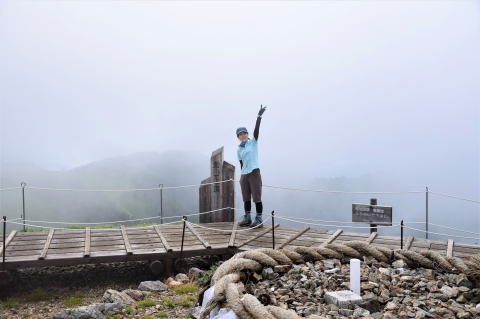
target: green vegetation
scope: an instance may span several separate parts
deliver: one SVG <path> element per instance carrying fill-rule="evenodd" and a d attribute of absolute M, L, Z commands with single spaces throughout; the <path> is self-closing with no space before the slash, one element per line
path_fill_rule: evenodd
<path fill-rule="evenodd" d="M 172 308 L 176 306 L 176 303 L 170 298 L 165 298 L 163 301 L 164 305 L 168 307 Z"/>
<path fill-rule="evenodd" d="M 185 294 L 186 293 L 194 293 L 198 291 L 198 287 L 194 284 L 184 284 L 174 288 L 172 289 L 177 293 Z"/>
<path fill-rule="evenodd" d="M 156 305 L 156 302 L 154 300 L 146 298 L 145 300 L 139 301 L 136 303 L 137 307 L 142 308 L 154 306 Z"/>
<path fill-rule="evenodd" d="M 124 308 L 126 313 L 129 314 L 133 314 L 135 313 L 135 309 L 130 306 L 127 306 Z"/>
<path fill-rule="evenodd" d="M 47 292 L 42 289 L 39 288 L 32 291 L 26 295 L 25 300 L 28 302 L 35 302 L 46 301 L 51 299 L 51 297 Z"/>
<path fill-rule="evenodd" d="M 67 298 L 63 301 L 65 306 L 69 308 L 72 308 L 80 306 L 83 304 L 83 294 L 78 293 L 75 294 Z"/>
<path fill-rule="evenodd" d="M 187 307 L 191 307 L 193 306 L 195 301 L 196 301 L 196 298 L 192 296 L 186 296 L 178 303 L 180 306 Z"/>
<path fill-rule="evenodd" d="M 143 316 L 140 318 L 145 319 L 154 319 L 154 317 L 149 315 L 145 315 L 147 316 Z"/>
<path fill-rule="evenodd" d="M 21 315 L 23 318 L 27 318 L 31 316 L 31 314 L 29 313 L 23 312 L 25 313 L 21 313 Z"/>
<path fill-rule="evenodd" d="M 218 267 L 219 265 L 218 263 L 214 263 L 210 268 L 210 269 L 203 273 L 199 273 L 197 276 L 197 279 L 198 283 L 201 287 L 205 287 L 208 283 L 211 277 Z"/>
<path fill-rule="evenodd" d="M 159 312 L 155 315 L 158 317 L 166 318 L 168 317 L 168 313 L 166 312 L 160 311 L 162 312 Z"/>
<path fill-rule="evenodd" d="M 7 299 L 1 303 L 2 307 L 2 308 L 6 309 L 11 308 L 15 308 L 19 306 L 20 304 L 20 303 L 19 299 L 15 298 L 9 298 Z"/>

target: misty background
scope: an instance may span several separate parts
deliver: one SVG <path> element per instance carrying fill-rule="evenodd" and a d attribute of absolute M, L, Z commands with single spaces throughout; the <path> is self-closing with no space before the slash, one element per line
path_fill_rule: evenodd
<path fill-rule="evenodd" d="M 0 188 L 19 186 L 23 180 L 30 186 L 61 188 L 126 189 L 197 184 L 209 175 L 209 156 L 214 149 L 225 146 L 225 160 L 237 166 L 236 176 L 240 177 L 235 129 L 244 125 L 252 131 L 260 103 L 268 105 L 260 127 L 259 158 L 264 184 L 349 191 L 408 191 L 425 189 L 480 200 L 480 6 L 478 1 L 321 1 L 292 2 L 102 1 L 1 1 L 0 12 Z M 159 215 L 160 206 L 159 190 L 135 192 L 58 192 L 26 188 L 26 219 L 83 222 L 106 221 Z M 275 210 L 279 215 L 347 221 L 351 221 L 351 203 L 368 203 L 370 197 L 376 197 L 380 205 L 393 205 L 394 220 L 425 221 L 425 194 L 379 195 L 357 195 L 310 193 L 263 188 L 265 213 Z M 431 195 L 429 221 L 480 233 L 480 204 Z M 198 187 L 164 191 L 164 215 L 179 215 L 198 210 Z M 10 218 L 20 217 L 22 208 L 20 189 L 0 191 L 0 213 Z M 238 186 L 236 208 L 243 207 Z M 460 234 L 431 226 L 432 231 Z M 397 235 L 399 229 L 379 231 Z"/>

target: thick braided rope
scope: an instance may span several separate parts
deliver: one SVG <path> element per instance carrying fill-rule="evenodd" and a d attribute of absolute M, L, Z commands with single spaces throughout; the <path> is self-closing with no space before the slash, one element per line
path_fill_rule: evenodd
<path fill-rule="evenodd" d="M 453 257 L 442 256 L 437 252 L 429 250 L 415 251 L 402 249 L 394 250 L 385 247 L 373 246 L 361 241 L 352 241 L 340 244 L 329 244 L 316 247 L 304 247 L 284 248 L 279 250 L 266 248 L 252 250 L 238 253 L 218 267 L 212 278 L 211 283 L 215 288 L 215 294 L 200 317 L 202 319 L 213 309 L 217 306 L 224 304 L 235 312 L 240 319 L 252 318 L 257 319 L 297 319 L 301 318 L 292 310 L 287 310 L 274 306 L 264 306 L 257 298 L 250 294 L 243 294 L 244 288 L 241 282 L 241 271 L 258 271 L 265 267 L 273 267 L 277 265 L 291 265 L 297 263 L 303 263 L 307 260 L 321 260 L 329 258 L 335 258 L 371 256 L 380 261 L 388 263 L 396 259 L 401 259 L 411 267 L 422 267 L 435 269 L 441 271 L 456 273 L 464 273 L 468 276 L 480 276 L 480 256 L 472 256 L 470 260 Z"/>

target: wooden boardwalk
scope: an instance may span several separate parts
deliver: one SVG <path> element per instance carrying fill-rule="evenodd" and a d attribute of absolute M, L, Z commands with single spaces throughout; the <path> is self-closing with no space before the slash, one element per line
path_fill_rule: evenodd
<path fill-rule="evenodd" d="M 51 230 L 43 232 L 21 232 L 13 231 L 7 236 L 4 269 L 14 269 L 26 267 L 59 266 L 93 263 L 140 260 L 161 260 L 195 256 L 231 254 L 238 249 L 242 250 L 264 247 L 272 247 L 272 234 L 270 226 L 232 233 L 204 229 L 187 223 L 183 252 L 181 252 L 182 224 L 154 226 L 140 229 L 130 228 L 110 229 L 91 229 Z M 371 234 L 349 233 L 341 230 L 337 231 L 280 226 L 275 228 L 275 247 L 313 246 L 328 242 L 340 243 L 355 240 L 367 241 L 374 245 L 378 245 L 396 249 L 400 248 L 400 237 Z M 444 255 L 463 257 L 480 253 L 480 245 L 458 243 L 450 240 L 441 241 L 409 237 L 404 239 L 404 248 L 413 250 L 428 249 L 434 250 Z M 221 230 L 231 230 L 237 226 L 233 223 L 203 224 Z M 3 253 L 3 243 L 0 243 L 0 257 Z"/>

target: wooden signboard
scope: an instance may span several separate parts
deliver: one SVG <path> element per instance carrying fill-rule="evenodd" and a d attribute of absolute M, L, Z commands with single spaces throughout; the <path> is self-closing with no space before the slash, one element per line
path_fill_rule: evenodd
<path fill-rule="evenodd" d="M 359 222 L 377 225 L 392 225 L 392 206 L 385 206 L 362 204 L 352 204 L 352 222 Z"/>

